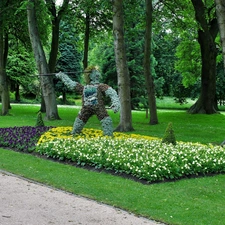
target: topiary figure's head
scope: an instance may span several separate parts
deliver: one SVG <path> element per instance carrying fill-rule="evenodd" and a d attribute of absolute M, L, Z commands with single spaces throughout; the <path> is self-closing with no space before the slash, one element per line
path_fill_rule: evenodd
<path fill-rule="evenodd" d="M 84 71 L 84 78 L 85 82 L 87 85 L 90 84 L 98 84 L 100 81 L 101 75 L 97 66 L 91 66 L 87 67 Z"/>

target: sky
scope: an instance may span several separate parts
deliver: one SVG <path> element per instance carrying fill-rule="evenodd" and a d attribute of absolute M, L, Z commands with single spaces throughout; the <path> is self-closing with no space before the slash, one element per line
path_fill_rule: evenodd
<path fill-rule="evenodd" d="M 61 5 L 63 1 L 64 0 L 56 0 L 56 5 Z"/>

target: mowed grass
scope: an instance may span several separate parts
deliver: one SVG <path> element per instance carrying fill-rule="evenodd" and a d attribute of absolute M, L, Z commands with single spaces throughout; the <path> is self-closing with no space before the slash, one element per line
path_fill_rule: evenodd
<path fill-rule="evenodd" d="M 177 141 L 194 142 L 207 143 L 220 144 L 225 138 L 225 131 L 224 127 L 225 121 L 225 114 L 222 110 L 219 114 L 208 115 L 200 114 L 190 114 L 182 108 L 178 110 L 166 109 L 158 109 L 158 116 L 159 124 L 155 125 L 149 125 L 149 115 L 146 119 L 146 111 L 133 111 L 132 114 L 134 133 L 162 138 L 163 137 L 167 126 L 169 122 L 172 122 Z M 12 109 L 10 111 L 10 116 L 0 117 L 0 127 L 21 126 L 32 126 L 36 125 L 37 113 L 40 107 L 36 105 L 12 105 Z M 75 118 L 78 114 L 80 107 L 72 106 L 59 106 L 58 109 L 61 120 L 51 121 L 44 121 L 46 126 L 73 126 Z M 88 122 L 85 127 L 92 128 L 101 129 L 100 123 L 94 115 Z M 119 123 L 119 113 L 115 114 L 109 109 L 109 113 L 113 120 L 114 129 Z M 186 108 L 185 104 L 183 107 Z"/>
<path fill-rule="evenodd" d="M 39 158 L 34 156 L 7 150 L 0 149 L 0 168 L 11 172 L 55 187 L 124 209 L 143 216 L 170 224 L 193 225 L 220 225 L 224 224 L 225 218 L 224 210 L 225 194 L 225 175 L 219 175 L 186 179 L 176 181 L 146 185 L 139 182 L 103 172 L 92 171 Z M 225 139 L 224 128 L 225 117 L 223 113 L 211 115 L 193 115 L 187 114 L 185 110 L 181 109 L 171 110 L 159 109 L 158 114 L 159 124 L 152 126 L 148 124 L 149 118 L 145 118 L 145 112 L 138 112 L 136 111 L 132 112 L 134 132 L 135 133 L 159 137 L 163 137 L 166 128 L 169 122 L 172 122 L 176 137 L 178 141 L 184 141 L 219 144 Z M 39 106 L 12 105 L 11 116 L 0 117 L 0 127 L 35 125 Z M 74 120 L 80 108 L 74 107 L 59 107 L 59 114 L 62 120 L 56 121 L 45 121 L 45 125 L 52 126 L 72 126 Z M 86 127 L 96 128 L 100 129 L 100 122 L 94 117 L 87 123 Z M 114 127 L 119 123 L 119 114 L 110 113 L 113 119 Z"/>
<path fill-rule="evenodd" d="M 225 196 L 225 175 L 219 175 L 212 177 L 207 177 L 188 179 L 184 179 L 179 181 L 145 185 L 138 182 L 102 172 L 96 172 L 83 169 L 42 159 L 34 156 L 6 150 L 0 149 L 0 168 L 20 175 L 48 185 L 80 195 L 127 210 L 133 213 L 170 224 L 195 225 L 223 225 L 225 220 L 224 208 Z"/>
<path fill-rule="evenodd" d="M 187 179 L 183 179 L 178 181 L 161 183 L 147 185 L 121 177 L 102 172 L 89 171 L 81 168 L 77 168 L 72 166 L 42 159 L 34 156 L 2 149 L 0 149 L 0 168 L 42 183 L 76 194 L 80 195 L 117 207 L 121 208 L 139 215 L 169 224 L 194 225 L 223 225 L 225 220 L 224 208 L 225 196 L 225 175 L 219 175 L 212 177 L 207 177 Z"/>

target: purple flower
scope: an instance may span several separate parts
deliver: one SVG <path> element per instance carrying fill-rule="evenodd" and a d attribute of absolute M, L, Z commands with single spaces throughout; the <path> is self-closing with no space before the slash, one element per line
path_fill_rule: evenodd
<path fill-rule="evenodd" d="M 6 147 L 26 152 L 30 152 L 34 151 L 37 142 L 41 135 L 45 132 L 52 128 L 53 127 L 42 126 L 44 127 L 36 127 L 28 126 L 18 127 L 14 126 L 16 127 L 0 128 L 0 147 Z"/>

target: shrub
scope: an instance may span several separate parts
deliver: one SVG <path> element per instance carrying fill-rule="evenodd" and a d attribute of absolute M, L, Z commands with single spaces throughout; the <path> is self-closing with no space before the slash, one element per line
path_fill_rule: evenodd
<path fill-rule="evenodd" d="M 37 121 L 35 126 L 38 127 L 44 127 L 45 126 L 42 118 L 42 114 L 40 110 L 37 115 Z"/>
<path fill-rule="evenodd" d="M 173 128 L 172 127 L 172 122 L 170 122 L 167 127 L 165 133 L 165 134 L 162 140 L 162 143 L 164 143 L 176 145 L 176 140 Z"/>

